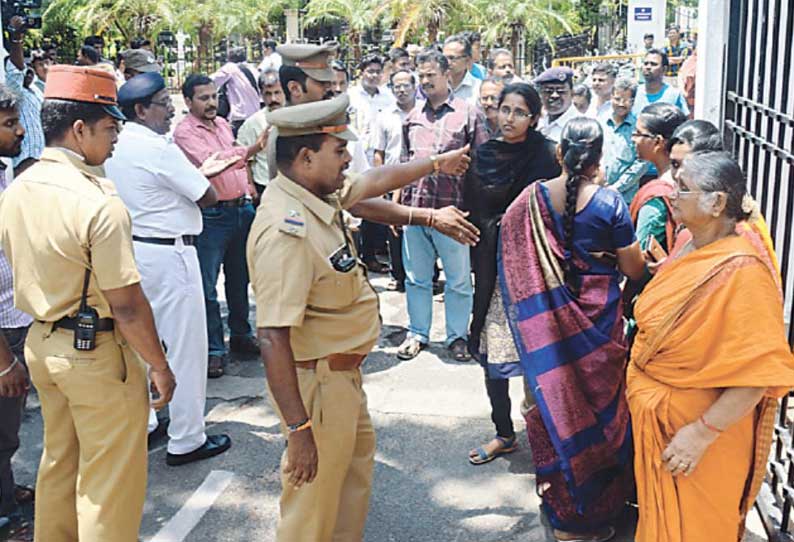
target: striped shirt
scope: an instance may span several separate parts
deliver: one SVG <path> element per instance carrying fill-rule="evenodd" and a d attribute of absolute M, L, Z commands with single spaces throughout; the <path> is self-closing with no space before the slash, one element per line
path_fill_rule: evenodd
<path fill-rule="evenodd" d="M 449 98 L 436 109 L 427 101 L 420 101 L 408 115 L 403 125 L 403 149 L 401 162 L 425 158 L 461 148 L 470 143 L 472 155 L 478 146 L 488 140 L 484 114 L 463 99 L 455 97 L 450 93 Z M 463 185 L 465 176 L 455 176 L 439 172 L 431 174 L 420 179 L 403 188 L 401 194 L 401 203 L 408 206 L 438 209 L 450 205 L 462 208 L 463 200 Z"/>
<path fill-rule="evenodd" d="M 36 84 L 31 84 L 29 88 L 24 88 L 24 78 L 25 70 L 20 70 L 9 60 L 6 64 L 6 85 L 17 95 L 19 102 L 18 108 L 20 116 L 20 122 L 26 131 L 22 144 L 21 153 L 11 160 L 14 168 L 27 158 L 39 159 L 45 146 L 44 132 L 41 123 L 41 111 L 43 100 L 43 94 Z"/>
<path fill-rule="evenodd" d="M 19 328 L 29 326 L 33 320 L 29 315 L 15 308 L 14 303 L 13 277 L 11 267 L 1 247 L 0 248 L 0 328 L 5 329 Z M 0 168 L 0 194 L 7 187 L 5 171 L 5 167 Z"/>

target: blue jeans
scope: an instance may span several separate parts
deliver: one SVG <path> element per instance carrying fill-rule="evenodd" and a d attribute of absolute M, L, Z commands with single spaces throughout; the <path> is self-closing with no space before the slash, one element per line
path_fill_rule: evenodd
<path fill-rule="evenodd" d="M 414 337 L 423 343 L 428 344 L 432 318 L 432 290 L 434 267 L 437 258 L 441 257 L 446 279 L 444 294 L 447 346 L 458 338 L 466 340 L 473 301 L 473 291 L 471 279 L 470 248 L 432 229 L 422 226 L 409 226 L 404 228 L 403 239 L 403 260 L 406 276 L 406 289 L 409 320 L 409 337 Z"/>
<path fill-rule="evenodd" d="M 206 312 L 209 350 L 208 356 L 223 356 L 226 352 L 223 323 L 217 298 L 216 285 L 222 264 L 225 277 L 225 290 L 229 314 L 228 321 L 231 337 L 240 337 L 250 335 L 252 330 L 248 320 L 249 312 L 248 287 L 249 281 L 246 259 L 246 245 L 249 232 L 255 213 L 253 205 L 249 204 L 240 207 L 221 208 L 217 207 L 203 209 L 203 231 L 199 236 L 196 245 L 201 272 Z"/>

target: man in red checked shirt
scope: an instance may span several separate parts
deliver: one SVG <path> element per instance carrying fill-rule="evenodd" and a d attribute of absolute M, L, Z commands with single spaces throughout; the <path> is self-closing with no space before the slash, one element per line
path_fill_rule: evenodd
<path fill-rule="evenodd" d="M 217 116 L 217 88 L 210 78 L 204 75 L 193 74 L 183 84 L 182 91 L 190 114 L 181 121 L 174 132 L 174 141 L 197 168 L 210 156 L 220 152 L 218 159 L 238 157 L 239 162 L 224 172 L 209 179 L 219 198 L 217 205 L 202 209 L 203 228 L 196 245 L 200 265 L 206 308 L 209 346 L 208 353 L 208 377 L 217 378 L 223 375 L 224 358 L 227 352 L 224 340 L 224 331 L 216 289 L 220 266 L 224 265 L 225 287 L 229 312 L 228 323 L 231 332 L 230 350 L 235 353 L 252 356 L 259 356 L 259 344 L 253 336 L 248 317 L 249 312 L 248 289 L 249 280 L 246 262 L 245 249 L 249 230 L 255 214 L 252 198 L 256 192 L 249 182 L 245 167 L 247 160 L 264 148 L 266 132 L 250 147 L 235 146 L 231 127 L 226 120 Z"/>

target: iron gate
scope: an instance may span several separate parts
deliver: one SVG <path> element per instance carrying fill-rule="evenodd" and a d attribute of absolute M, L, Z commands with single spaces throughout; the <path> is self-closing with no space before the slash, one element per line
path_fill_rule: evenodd
<path fill-rule="evenodd" d="M 785 313 L 789 328 L 789 341 L 794 347 L 794 328 L 792 324 L 794 288 L 794 129 L 794 7 L 792 0 L 730 0 L 730 14 L 725 87 L 726 91 L 724 125 L 727 142 L 747 174 L 749 189 L 759 203 L 770 228 L 781 265 L 786 293 Z M 774 442 L 767 471 L 767 481 L 756 504 L 770 540 L 794 542 L 794 448 L 794 396 L 783 398 L 775 428 Z"/>

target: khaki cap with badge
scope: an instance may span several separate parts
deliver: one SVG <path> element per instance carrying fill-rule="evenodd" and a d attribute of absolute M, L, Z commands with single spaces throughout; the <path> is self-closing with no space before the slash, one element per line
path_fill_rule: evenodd
<path fill-rule="evenodd" d="M 318 81 L 325 82 L 333 82 L 335 79 L 335 72 L 330 66 L 329 55 L 336 52 L 338 48 L 338 43 L 334 41 L 320 45 L 304 44 L 287 44 L 278 46 L 276 50 L 282 57 L 282 65 L 298 67 L 310 77 Z"/>
<path fill-rule="evenodd" d="M 332 99 L 281 108 L 267 113 L 266 117 L 268 124 L 274 128 L 275 132 L 271 132 L 270 137 L 290 137 L 317 134 L 327 134 L 346 141 L 356 141 L 357 137 L 348 127 L 348 116 L 349 98 L 346 93 Z"/>

